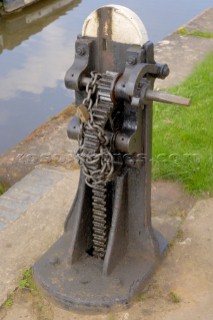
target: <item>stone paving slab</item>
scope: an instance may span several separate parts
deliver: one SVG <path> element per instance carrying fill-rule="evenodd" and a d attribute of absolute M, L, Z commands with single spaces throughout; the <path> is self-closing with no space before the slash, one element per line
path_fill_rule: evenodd
<path fill-rule="evenodd" d="M 40 167 L 35 169 L 28 175 L 20 181 L 18 182 L 10 189 L 0 197 L 0 221 L 3 225 L 0 225 L 0 231 L 12 222 L 19 218 L 28 208 L 34 204 L 39 201 L 39 199 L 51 190 L 55 184 L 64 178 L 64 170 L 48 167 Z"/>
<path fill-rule="evenodd" d="M 193 30 L 205 32 L 212 32 L 213 34 L 213 7 L 211 7 L 206 10 L 199 15 L 195 17 L 191 20 L 185 25 L 182 27 L 186 27 L 187 30 Z"/>
<path fill-rule="evenodd" d="M 63 168 L 56 168 L 49 166 L 39 166 L 19 182 L 14 185 L 10 190 L 0 197 L 0 254 L 1 258 L 0 271 L 0 306 L 6 299 L 8 294 L 16 288 L 23 269 L 31 266 L 34 262 L 59 236 L 63 231 L 63 225 L 72 203 L 78 183 L 79 171 L 77 170 L 70 171 Z"/>
<path fill-rule="evenodd" d="M 155 83 L 155 87 L 160 89 L 165 88 L 179 84 L 192 72 L 197 63 L 201 61 L 205 58 L 207 54 L 213 51 L 213 39 L 209 39 L 187 35 L 181 36 L 177 34 L 173 34 L 160 41 L 157 45 L 155 49 L 156 55 L 156 61 L 163 63 L 167 63 L 170 69 L 170 73 L 168 77 L 164 80 L 157 79 Z"/>

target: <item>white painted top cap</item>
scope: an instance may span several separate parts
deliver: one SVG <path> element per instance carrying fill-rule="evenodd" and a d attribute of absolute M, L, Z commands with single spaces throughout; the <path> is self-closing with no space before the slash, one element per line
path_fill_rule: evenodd
<path fill-rule="evenodd" d="M 112 26 L 111 35 L 113 41 L 127 44 L 136 45 L 143 45 L 148 39 L 147 32 L 144 25 L 139 17 L 131 10 L 123 6 L 117 5 L 111 5 L 103 6 L 106 7 L 112 7 L 112 11 L 111 28 Z M 97 37 L 99 24 L 97 11 L 103 7 L 101 7 L 90 14 L 86 19 L 83 25 L 82 32 L 82 36 Z"/>

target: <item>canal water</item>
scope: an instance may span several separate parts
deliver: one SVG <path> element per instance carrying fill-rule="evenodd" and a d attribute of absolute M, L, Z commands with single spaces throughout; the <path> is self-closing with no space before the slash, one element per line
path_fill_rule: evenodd
<path fill-rule="evenodd" d="M 94 10 L 98 7 L 107 4 L 107 0 L 42 0 L 36 4 L 18 13 L 0 17 L 0 154 L 15 145 L 41 124 L 60 112 L 73 101 L 73 93 L 66 89 L 63 81 L 65 73 L 72 63 L 74 55 L 74 44 L 77 34 L 81 33 L 81 29 L 84 19 Z M 205 9 L 213 5 L 213 0 L 119 0 L 113 0 L 112 3 L 127 6 L 138 14 L 146 26 L 150 40 L 156 43 L 164 37 Z"/>

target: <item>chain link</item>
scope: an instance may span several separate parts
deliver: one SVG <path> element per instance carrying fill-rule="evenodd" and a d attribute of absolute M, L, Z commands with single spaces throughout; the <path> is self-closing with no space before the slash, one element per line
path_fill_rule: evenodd
<path fill-rule="evenodd" d="M 96 186 L 100 185 L 109 181 L 111 177 L 114 170 L 113 161 L 113 157 L 109 149 L 109 140 L 105 133 L 104 128 L 105 124 L 108 119 L 108 113 L 106 112 L 103 117 L 103 122 L 101 123 L 95 120 L 95 113 L 94 108 L 99 108 L 100 94 L 97 94 L 98 87 L 98 83 L 101 78 L 101 74 L 95 72 L 91 72 L 91 77 L 87 84 L 86 89 L 87 95 L 85 99 L 83 100 L 83 104 L 88 108 L 89 114 L 89 120 L 84 123 L 80 121 L 79 148 L 77 152 L 77 158 L 85 176 L 85 180 L 86 184 L 92 188 Z M 88 130 L 93 136 L 93 143 L 96 139 L 96 147 L 90 149 L 86 148 L 85 140 L 86 140 Z"/>

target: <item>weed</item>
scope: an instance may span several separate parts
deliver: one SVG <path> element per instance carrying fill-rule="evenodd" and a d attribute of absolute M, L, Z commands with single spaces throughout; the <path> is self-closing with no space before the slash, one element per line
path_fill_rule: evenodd
<path fill-rule="evenodd" d="M 13 300 L 10 298 L 8 298 L 5 303 L 5 306 L 10 307 L 13 305 Z"/>
<path fill-rule="evenodd" d="M 14 302 L 14 298 L 16 293 L 16 290 L 14 291 L 9 294 L 7 299 L 4 304 L 5 307 L 11 307 L 12 306 Z"/>
<path fill-rule="evenodd" d="M 176 235 L 176 237 L 170 242 L 169 242 L 168 246 L 170 249 L 174 249 L 173 248 L 175 244 L 176 240 L 179 241 L 183 241 L 184 237 L 184 234 L 182 228 L 181 230 L 182 222 L 178 228 Z"/>
<path fill-rule="evenodd" d="M 0 183 L 0 195 L 2 195 L 6 190 L 6 188 L 2 185 L 4 184 Z"/>
<path fill-rule="evenodd" d="M 173 249 L 174 247 L 174 241 L 172 241 L 168 243 L 168 245 L 169 249 Z"/>
<path fill-rule="evenodd" d="M 171 302 L 176 303 L 180 303 L 180 301 L 181 301 L 179 296 L 174 292 L 173 291 L 169 293 L 169 298 Z"/>
<path fill-rule="evenodd" d="M 24 290 L 26 290 L 35 298 L 33 298 L 36 303 L 35 304 L 39 313 L 43 312 L 44 307 L 43 298 L 41 294 L 33 281 L 32 268 L 27 268 L 22 271 L 22 277 L 19 282 L 18 286 L 14 291 L 9 294 L 7 299 L 3 305 L 2 304 L 2 308 L 7 308 L 12 307 L 15 302 L 15 297 L 18 292 L 19 296 L 24 293 Z"/>
<path fill-rule="evenodd" d="M 135 301 L 140 302 L 146 301 L 149 297 L 150 296 L 146 293 L 144 293 L 135 297 Z"/>
<path fill-rule="evenodd" d="M 180 228 L 179 228 L 176 235 L 176 239 L 179 241 L 183 241 L 184 237 L 184 234 L 182 229 Z"/>
<path fill-rule="evenodd" d="M 42 311 L 44 307 L 43 303 L 39 302 L 37 304 L 38 311 L 41 312 Z"/>
<path fill-rule="evenodd" d="M 22 278 L 19 282 L 19 288 L 20 288 L 24 289 L 22 288 L 28 289 L 32 291 L 36 292 L 38 291 L 36 286 L 33 280 L 32 271 L 32 269 L 30 268 L 28 269 L 23 270 L 22 274 Z"/>
<path fill-rule="evenodd" d="M 209 38 L 213 38 L 213 33 L 211 32 L 203 32 L 199 30 L 190 30 L 186 28 L 182 27 L 180 27 L 176 33 L 180 35 L 186 36 L 187 35 L 195 36 L 196 37 Z"/>

